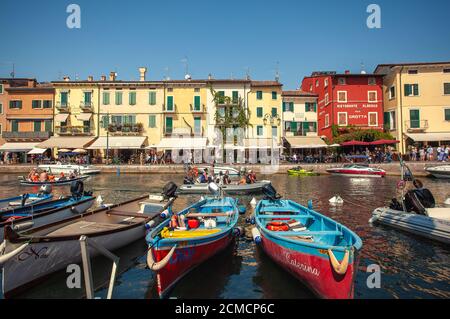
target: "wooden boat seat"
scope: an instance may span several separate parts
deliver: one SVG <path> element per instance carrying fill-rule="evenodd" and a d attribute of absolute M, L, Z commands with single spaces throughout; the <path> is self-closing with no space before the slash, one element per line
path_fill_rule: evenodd
<path fill-rule="evenodd" d="M 305 218 L 308 219 L 312 219 L 315 217 L 308 215 L 259 215 L 258 218 L 263 219 L 288 219 L 286 218 L 295 219 L 301 219 Z"/>
<path fill-rule="evenodd" d="M 342 232 L 338 231 L 306 231 L 300 232 L 288 231 L 286 232 L 275 232 L 279 235 L 284 236 L 295 236 L 293 237 L 302 236 L 341 236 L 343 235 Z"/>
<path fill-rule="evenodd" d="M 213 217 L 227 217 L 232 216 L 233 212 L 226 212 L 224 213 L 190 213 L 186 214 L 186 217 L 191 218 L 206 217 L 204 218 Z"/>
<path fill-rule="evenodd" d="M 108 215 L 119 216 L 133 217 L 137 218 L 141 218 L 145 219 L 149 217 L 149 215 L 147 215 L 136 213 L 132 213 L 124 211 L 119 211 L 114 210 L 106 212 Z"/>
<path fill-rule="evenodd" d="M 84 221 L 80 221 L 60 228 L 46 235 L 52 237 L 76 235 L 84 235 L 101 231 L 106 231 L 124 227 L 126 225 L 119 224 L 103 223 Z"/>

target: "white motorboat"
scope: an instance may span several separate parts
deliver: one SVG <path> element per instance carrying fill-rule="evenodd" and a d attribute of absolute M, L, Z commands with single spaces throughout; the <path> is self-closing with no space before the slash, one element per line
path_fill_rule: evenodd
<path fill-rule="evenodd" d="M 443 165 L 439 166 L 427 167 L 424 169 L 433 176 L 437 178 L 448 179 L 450 179 L 450 165 Z"/>
<path fill-rule="evenodd" d="M 228 166 L 214 166 L 214 174 L 217 175 L 221 172 L 224 174 L 227 170 L 228 171 L 230 176 L 239 176 L 240 174 L 240 170 L 236 168 Z M 203 172 L 206 167 L 210 172 L 212 168 L 213 167 L 201 166 L 199 167 L 198 168 L 199 172 Z"/>
<path fill-rule="evenodd" d="M 100 169 L 98 169 L 91 165 L 86 165 L 68 164 L 64 164 L 58 163 L 60 164 L 43 164 L 38 166 L 38 168 L 49 171 L 54 174 L 60 174 L 61 172 L 65 174 L 69 174 L 76 171 L 81 175 L 99 174 L 101 172 Z"/>
<path fill-rule="evenodd" d="M 341 167 L 330 168 L 325 171 L 333 175 L 337 175 L 353 177 L 385 177 L 387 173 L 383 170 L 378 168 L 370 167 L 367 165 L 353 164 L 346 164 Z"/>

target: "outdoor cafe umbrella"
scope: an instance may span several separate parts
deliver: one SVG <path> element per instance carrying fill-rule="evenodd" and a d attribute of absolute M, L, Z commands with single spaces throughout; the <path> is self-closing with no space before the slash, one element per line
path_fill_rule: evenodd
<path fill-rule="evenodd" d="M 87 151 L 83 149 L 76 149 L 71 152 L 76 153 L 84 154 L 88 152 Z"/>
<path fill-rule="evenodd" d="M 58 153 L 70 153 L 71 151 L 72 150 L 66 149 L 58 149 Z"/>
<path fill-rule="evenodd" d="M 397 144 L 401 142 L 397 140 L 389 140 L 381 139 L 383 140 L 379 140 L 369 143 L 372 145 L 388 145 Z"/>
<path fill-rule="evenodd" d="M 343 142 L 341 145 L 342 146 L 367 146 L 372 145 L 369 142 L 359 141 L 352 140 L 352 141 Z"/>

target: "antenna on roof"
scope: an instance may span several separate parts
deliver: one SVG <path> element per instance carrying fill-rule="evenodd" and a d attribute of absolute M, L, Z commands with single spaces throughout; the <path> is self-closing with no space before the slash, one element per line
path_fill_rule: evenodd
<path fill-rule="evenodd" d="M 250 80 L 250 68 L 248 67 L 244 68 L 246 69 L 246 79 L 249 80 Z"/>
<path fill-rule="evenodd" d="M 277 82 L 279 82 L 280 77 L 279 70 L 279 61 L 277 61 L 276 64 L 275 80 Z"/>
<path fill-rule="evenodd" d="M 361 74 L 365 74 L 368 72 L 365 71 L 365 67 L 364 62 L 361 62 Z"/>

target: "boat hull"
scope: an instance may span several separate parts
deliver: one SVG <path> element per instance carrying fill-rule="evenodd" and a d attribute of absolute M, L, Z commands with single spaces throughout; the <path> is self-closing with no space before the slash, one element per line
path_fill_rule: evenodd
<path fill-rule="evenodd" d="M 385 207 L 383 208 L 378 208 L 373 212 L 373 216 L 371 222 L 377 223 L 391 227 L 414 234 L 419 236 L 424 237 L 447 244 L 450 244 L 450 221 L 430 217 L 421 215 L 407 213 L 390 209 L 390 208 Z"/>
<path fill-rule="evenodd" d="M 76 170 L 82 175 L 87 175 L 98 174 L 102 171 L 96 168 L 91 166 L 77 165 L 39 165 L 38 167 L 45 170 L 49 170 L 54 174 L 59 174 L 61 173 L 68 174 Z"/>
<path fill-rule="evenodd" d="M 343 275 L 339 275 L 334 272 L 326 251 L 319 256 L 291 249 L 273 240 L 262 233 L 262 247 L 266 254 L 270 256 L 275 262 L 311 289 L 318 297 L 326 299 L 353 299 L 354 289 L 354 282 L 357 266 L 357 258 L 353 258 L 352 262 L 348 265 L 347 272 Z"/>
<path fill-rule="evenodd" d="M 30 243 L 25 250 L 4 264 L 2 276 L 3 291 L 6 299 L 16 295 L 39 282 L 42 278 L 47 276 L 54 272 L 64 269 L 67 265 L 81 262 L 81 254 L 79 237 L 71 240 Z M 140 224 L 126 231 L 118 232 L 100 236 L 90 236 L 89 240 L 99 244 L 111 251 L 125 246 L 145 236 L 145 228 L 143 224 Z M 99 255 L 94 248 L 89 250 L 91 256 Z"/>
<path fill-rule="evenodd" d="M 168 264 L 162 269 L 157 272 L 157 288 L 159 296 L 162 298 L 166 297 L 175 284 L 196 267 L 226 248 L 233 241 L 232 229 L 218 237 L 204 242 L 200 241 L 191 241 L 183 243 L 179 243 L 180 248 L 176 249 Z M 160 248 L 153 248 L 153 253 L 154 257 L 157 262 L 161 261 L 169 252 L 172 247 L 164 247 Z"/>
<path fill-rule="evenodd" d="M 239 194 L 246 193 L 244 194 L 256 193 L 261 192 L 263 187 L 270 184 L 270 181 L 260 181 L 262 182 L 257 182 L 253 184 L 235 185 L 223 185 L 221 186 L 225 194 Z M 193 185 L 183 185 L 179 187 L 178 192 L 181 194 L 209 194 L 210 192 L 208 188 L 208 184 L 195 184 Z"/>
<path fill-rule="evenodd" d="M 81 181 L 85 180 L 90 177 L 86 175 L 87 176 L 81 176 L 76 178 L 64 180 L 62 181 L 48 182 L 50 181 L 42 182 L 36 182 L 25 180 L 21 180 L 20 183 L 21 185 L 26 186 L 39 186 L 46 185 L 57 186 L 61 186 L 70 185 L 72 182 L 77 181 Z"/>
<path fill-rule="evenodd" d="M 355 177 L 367 177 L 380 178 L 385 177 L 386 173 L 384 172 L 378 172 L 361 170 L 341 169 L 327 169 L 326 171 L 331 174 L 334 175 L 342 176 Z"/>
<path fill-rule="evenodd" d="M 428 173 L 437 178 L 442 179 L 450 179 L 450 166 L 446 165 L 445 166 L 429 167 L 425 169 Z"/>

